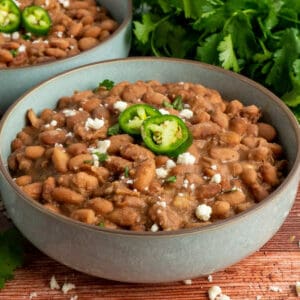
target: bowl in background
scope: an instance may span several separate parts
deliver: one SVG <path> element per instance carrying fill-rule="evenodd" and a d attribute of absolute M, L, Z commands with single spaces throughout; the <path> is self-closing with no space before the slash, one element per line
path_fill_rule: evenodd
<path fill-rule="evenodd" d="M 0 113 L 2 113 L 24 92 L 38 83 L 59 73 L 67 70 L 90 63 L 97 62 L 110 59 L 127 57 L 130 49 L 131 39 L 132 0 L 96 0 L 99 4 L 107 8 L 112 17 L 119 23 L 119 26 L 115 32 L 109 37 L 107 39 L 91 49 L 83 51 L 76 55 L 46 63 L 47 62 L 36 65 L 23 67 L 0 69 Z"/>
<path fill-rule="evenodd" d="M 120 60 L 115 60 L 88 65 L 64 73 L 42 83 L 26 93 L 5 113 L 0 125 L 0 164 L 1 176 L 0 184 L 3 201 L 13 222 L 26 238 L 44 253 L 63 264 L 87 274 L 119 281 L 152 283 L 176 281 L 210 274 L 234 264 L 259 249 L 275 234 L 285 220 L 294 201 L 300 177 L 300 133 L 299 126 L 294 116 L 281 100 L 262 86 L 242 76 L 217 67 L 187 60 L 155 58 L 131 58 Z M 10 176 L 7 166 L 7 159 L 10 153 L 10 143 L 25 124 L 25 112 L 32 107 L 38 115 L 45 107 L 54 108 L 58 99 L 63 96 L 72 95 L 74 90 L 94 89 L 104 78 L 118 82 L 126 80 L 133 82 L 139 80 L 158 80 L 162 82 L 177 82 L 182 81 L 199 83 L 219 91 L 225 100 L 238 99 L 246 105 L 255 104 L 261 108 L 264 116 L 264 121 L 270 123 L 275 127 L 289 163 L 287 176 L 279 187 L 267 198 L 250 209 L 231 218 L 214 223 L 205 227 L 164 232 L 137 232 L 121 230 L 113 230 L 84 224 L 46 210 L 38 203 L 28 198 L 18 187 Z"/>

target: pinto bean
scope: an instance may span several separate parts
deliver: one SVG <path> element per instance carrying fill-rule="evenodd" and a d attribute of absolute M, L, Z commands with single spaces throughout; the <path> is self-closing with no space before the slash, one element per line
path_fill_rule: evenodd
<path fill-rule="evenodd" d="M 114 208 L 112 202 L 106 199 L 99 197 L 95 197 L 97 198 L 93 198 L 88 201 L 88 206 L 90 207 L 98 214 L 104 215 L 109 213 L 113 211 Z"/>
<path fill-rule="evenodd" d="M 83 209 L 78 209 L 72 212 L 70 216 L 72 218 L 79 221 L 89 224 L 95 224 L 96 220 L 95 213 L 92 209 L 82 208 Z"/>
<path fill-rule="evenodd" d="M 92 37 L 84 37 L 80 39 L 78 43 L 79 49 L 83 51 L 87 50 L 95 46 L 99 43 L 98 40 Z"/>
<path fill-rule="evenodd" d="M 241 135 L 245 134 L 246 131 L 248 126 L 247 121 L 243 118 L 242 118 L 236 117 L 238 118 L 231 119 L 229 123 L 230 123 L 229 126 L 230 130 L 235 132 Z"/>
<path fill-rule="evenodd" d="M 24 158 L 21 158 L 19 162 L 19 169 L 20 171 L 24 171 L 25 173 L 29 172 L 32 167 L 33 163 L 32 160 Z"/>
<path fill-rule="evenodd" d="M 208 121 L 208 122 L 199 123 L 194 125 L 192 125 L 190 129 L 192 134 L 195 139 L 203 139 L 209 136 L 217 134 L 220 130 L 220 126 L 212 122 Z"/>
<path fill-rule="evenodd" d="M 261 114 L 260 110 L 257 106 L 253 105 L 251 105 L 249 106 L 243 107 L 241 111 L 241 116 L 242 116 L 246 118 L 252 122 L 255 122 L 260 118 Z"/>
<path fill-rule="evenodd" d="M 262 146 L 261 147 L 255 148 L 250 150 L 249 152 L 248 159 L 258 161 L 266 161 L 271 157 L 271 153 L 269 148 Z"/>
<path fill-rule="evenodd" d="M 25 175 L 17 177 L 15 181 L 17 185 L 22 186 L 24 186 L 32 183 L 32 176 L 30 175 Z"/>
<path fill-rule="evenodd" d="M 68 163 L 70 159 L 69 155 L 65 151 L 65 150 L 59 147 L 55 147 L 53 151 L 52 157 L 52 161 L 54 165 L 55 168 L 58 172 L 65 173 L 68 171 Z"/>
<path fill-rule="evenodd" d="M 137 224 L 140 220 L 140 216 L 136 209 L 129 207 L 125 207 L 121 208 L 118 208 L 114 209 L 111 213 L 107 215 L 107 218 L 114 223 L 121 226 L 131 226 Z"/>
<path fill-rule="evenodd" d="M 83 28 L 83 24 L 79 22 L 78 23 L 74 22 L 70 25 L 68 32 L 68 33 L 72 38 L 72 36 L 75 37 L 79 36 L 81 33 Z"/>
<path fill-rule="evenodd" d="M 258 183 L 255 184 L 251 186 L 251 191 L 253 194 L 256 200 L 259 202 L 266 198 L 269 194 L 268 190 L 262 185 L 261 185 Z"/>
<path fill-rule="evenodd" d="M 49 203 L 47 203 L 43 205 L 43 207 L 50 211 L 54 213 L 59 214 L 61 213 L 59 207 L 56 206 L 56 205 Z"/>
<path fill-rule="evenodd" d="M 9 50 L 4 49 L 0 49 L 0 62 L 8 63 L 12 61 L 13 61 L 14 58 L 12 54 Z"/>
<path fill-rule="evenodd" d="M 110 19 L 105 19 L 107 20 L 103 20 L 100 24 L 101 25 L 99 25 L 102 30 L 106 30 L 110 32 L 114 31 L 117 27 L 118 25 L 114 20 Z"/>
<path fill-rule="evenodd" d="M 57 143 L 59 144 L 63 144 L 66 138 L 66 134 L 64 130 L 46 130 L 48 131 L 44 131 L 39 134 L 39 140 L 44 144 L 49 145 L 53 145 Z"/>
<path fill-rule="evenodd" d="M 52 37 L 52 38 L 49 39 L 49 42 L 51 46 L 55 48 L 59 48 L 63 50 L 66 50 L 70 45 L 69 41 L 66 39 Z"/>
<path fill-rule="evenodd" d="M 147 103 L 154 105 L 160 106 L 162 105 L 164 101 L 169 102 L 169 100 L 166 95 L 157 92 L 151 91 L 148 92 L 143 95 L 143 96 L 142 100 Z"/>
<path fill-rule="evenodd" d="M 221 160 L 222 161 L 231 162 L 238 161 L 239 159 L 239 152 L 234 149 L 230 148 L 220 147 L 214 147 L 210 149 L 209 153 L 212 158 Z"/>
<path fill-rule="evenodd" d="M 233 131 L 228 131 L 220 133 L 220 140 L 221 144 L 224 144 L 234 146 L 240 144 L 241 138 L 241 136 L 235 132 Z"/>
<path fill-rule="evenodd" d="M 74 189 L 75 190 L 83 195 L 88 196 L 89 196 L 97 189 L 98 185 L 98 181 L 96 177 L 85 172 L 79 172 L 75 174 L 74 175 L 72 179 L 72 186 Z"/>
<path fill-rule="evenodd" d="M 34 199 L 35 200 L 39 200 L 41 196 L 42 190 L 42 183 L 40 182 L 36 182 L 32 183 L 25 185 L 21 187 L 23 191 L 24 192 L 30 197 Z"/>
<path fill-rule="evenodd" d="M 88 152 L 87 145 L 83 143 L 74 143 L 70 145 L 69 145 L 66 150 L 70 155 L 75 156 L 81 154 L 87 154 Z"/>
<path fill-rule="evenodd" d="M 280 183 L 279 182 L 277 171 L 277 168 L 269 163 L 267 162 L 266 162 L 261 166 L 260 170 L 264 181 L 268 183 L 272 186 L 276 186 Z"/>
<path fill-rule="evenodd" d="M 154 159 L 147 159 L 138 164 L 134 177 L 133 187 L 137 189 L 139 191 L 147 190 L 155 176 L 155 163 Z"/>
<path fill-rule="evenodd" d="M 218 195 L 216 198 L 217 201 L 224 201 L 228 202 L 231 206 L 235 206 L 246 201 L 246 197 L 244 193 L 242 191 L 238 190 L 230 192 L 229 192 Z"/>
<path fill-rule="evenodd" d="M 222 128 L 223 128 L 227 129 L 229 125 L 229 120 L 228 116 L 219 109 L 218 109 L 214 111 L 214 112 L 211 116 L 211 120 L 217 124 Z"/>
<path fill-rule="evenodd" d="M 42 157 L 45 152 L 45 148 L 37 145 L 38 146 L 27 146 L 25 149 L 25 155 L 27 158 L 35 160 L 36 159 Z"/>
<path fill-rule="evenodd" d="M 48 177 L 43 183 L 42 190 L 42 198 L 48 202 L 51 202 L 52 200 L 52 192 L 55 187 L 56 187 L 56 183 L 55 178 L 51 176 L 52 177 Z"/>
<path fill-rule="evenodd" d="M 229 202 L 221 200 L 218 200 L 214 202 L 212 206 L 212 213 L 215 217 L 223 219 L 229 217 L 230 213 L 230 209 L 231 207 Z"/>
<path fill-rule="evenodd" d="M 246 185 L 250 186 L 256 183 L 258 178 L 256 170 L 251 166 L 252 167 L 249 167 L 243 168 L 242 175 L 241 173 L 241 178 Z"/>
<path fill-rule="evenodd" d="M 40 127 L 43 123 L 43 121 L 38 118 L 32 109 L 29 109 L 27 112 L 27 117 L 32 126 L 36 128 L 40 128 Z"/>
<path fill-rule="evenodd" d="M 150 159 L 154 159 L 154 154 L 149 150 L 143 147 L 136 144 L 128 143 L 130 144 L 125 144 L 121 146 L 120 151 L 121 156 L 124 158 L 131 160 L 138 161 L 142 161 L 149 158 Z"/>
<path fill-rule="evenodd" d="M 119 207 L 125 207 L 125 206 L 137 208 L 144 208 L 146 205 L 145 200 L 141 198 L 136 196 L 126 195 L 125 195 L 123 199 L 120 201 L 116 202 L 116 206 Z"/>
<path fill-rule="evenodd" d="M 124 87 L 124 89 L 122 93 L 122 99 L 125 101 L 132 102 L 133 100 L 137 100 L 142 98 L 143 96 L 147 91 L 147 87 L 145 84 L 139 83 L 138 82 L 134 84 L 130 84 Z"/>
<path fill-rule="evenodd" d="M 197 199 L 202 200 L 212 198 L 214 197 L 221 192 L 221 186 L 218 184 L 214 183 L 210 183 L 208 184 L 203 184 L 199 186 L 196 190 L 196 195 Z"/>
<path fill-rule="evenodd" d="M 63 58 L 67 56 L 66 50 L 65 52 L 64 50 L 57 48 L 49 48 L 45 49 L 45 54 L 49 56 L 52 56 L 56 58 Z"/>
<path fill-rule="evenodd" d="M 114 135 L 109 138 L 110 142 L 110 145 L 107 151 L 110 154 L 115 154 L 119 153 L 120 150 L 123 145 L 132 144 L 134 140 L 130 135 L 126 134 L 117 134 L 119 135 Z"/>
<path fill-rule="evenodd" d="M 97 177 L 98 181 L 100 184 L 106 182 L 107 178 L 108 179 L 110 172 L 109 174 L 109 170 L 103 167 L 97 167 L 93 166 L 92 165 L 91 170 L 96 177 Z"/>
<path fill-rule="evenodd" d="M 239 101 L 238 100 L 234 100 L 229 102 L 226 108 L 226 113 L 232 117 L 238 115 L 242 109 L 243 108 L 243 104 Z"/>
<path fill-rule="evenodd" d="M 53 200 L 58 202 L 68 204 L 79 205 L 85 200 L 84 196 L 79 193 L 76 192 L 69 188 L 63 187 L 55 187 L 52 192 L 52 196 Z"/>
<path fill-rule="evenodd" d="M 257 124 L 258 126 L 258 134 L 259 136 L 264 138 L 269 142 L 273 141 L 275 138 L 277 134 L 277 133 L 274 127 L 268 124 L 261 122 Z"/>
<path fill-rule="evenodd" d="M 99 35 L 102 29 L 100 27 L 96 26 L 89 26 L 88 28 L 84 29 L 83 35 L 84 37 L 88 37 L 97 38 Z"/>
<path fill-rule="evenodd" d="M 132 167 L 132 162 L 130 162 L 130 161 L 117 156 L 111 156 L 110 155 L 109 160 L 105 161 L 104 166 L 110 171 L 114 173 L 120 173 L 124 172 L 125 168 L 127 168 L 131 169 Z"/>
<path fill-rule="evenodd" d="M 90 154 L 80 154 L 73 157 L 69 160 L 68 165 L 69 169 L 74 171 L 78 170 L 84 166 L 85 168 L 87 165 L 87 164 L 93 161 L 92 155 Z"/>

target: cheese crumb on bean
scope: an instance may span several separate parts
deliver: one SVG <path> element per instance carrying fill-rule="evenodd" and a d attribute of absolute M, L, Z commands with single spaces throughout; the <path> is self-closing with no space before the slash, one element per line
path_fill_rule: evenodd
<path fill-rule="evenodd" d="M 151 229 L 149 229 L 153 232 L 155 232 L 159 231 L 159 227 L 155 222 L 151 227 Z"/>
<path fill-rule="evenodd" d="M 184 109 L 179 112 L 179 116 L 186 119 L 189 119 L 193 117 L 193 111 L 189 109 L 186 108 Z"/>
<path fill-rule="evenodd" d="M 164 208 L 168 207 L 167 206 L 167 203 L 164 201 L 158 201 L 155 203 Z"/>
<path fill-rule="evenodd" d="M 20 39 L 19 38 L 20 36 L 19 32 L 14 32 L 11 34 L 11 38 L 14 40 Z"/>
<path fill-rule="evenodd" d="M 65 295 L 66 294 L 71 290 L 76 288 L 77 287 L 73 284 L 71 283 L 64 283 L 62 287 L 62 291 Z"/>
<path fill-rule="evenodd" d="M 63 113 L 66 117 L 70 117 L 76 115 L 76 110 L 72 109 L 65 109 L 62 111 Z"/>
<path fill-rule="evenodd" d="M 190 165 L 194 164 L 196 160 L 195 156 L 194 156 L 188 152 L 187 152 L 180 154 L 177 159 L 177 163 L 179 164 L 183 164 Z"/>
<path fill-rule="evenodd" d="M 18 51 L 20 53 L 27 51 L 26 50 L 26 46 L 22 44 L 22 45 L 19 46 Z"/>
<path fill-rule="evenodd" d="M 110 147 L 111 141 L 109 140 L 101 140 L 103 141 L 98 141 L 97 145 L 97 149 L 95 149 L 97 152 L 102 153 L 106 153 L 109 147 Z"/>
<path fill-rule="evenodd" d="M 165 109 L 161 108 L 160 110 L 159 108 L 159 112 L 163 115 L 167 115 L 170 114 L 169 111 L 168 111 Z"/>
<path fill-rule="evenodd" d="M 168 170 L 162 167 L 158 168 L 156 168 L 156 174 L 158 178 L 166 178 L 168 175 Z"/>
<path fill-rule="evenodd" d="M 217 183 L 217 184 L 221 183 L 222 180 L 221 175 L 222 174 L 217 173 L 213 175 L 210 181 L 212 183 Z"/>
<path fill-rule="evenodd" d="M 121 101 L 116 101 L 113 105 L 113 107 L 114 109 L 120 111 L 118 112 L 123 112 L 127 107 L 128 106 L 127 102 L 123 101 L 119 100 Z"/>
<path fill-rule="evenodd" d="M 200 204 L 196 209 L 195 213 L 197 218 L 202 221 L 208 221 L 210 219 L 212 211 L 212 208 L 209 206 L 205 204 Z"/>
<path fill-rule="evenodd" d="M 103 127 L 104 125 L 104 120 L 102 119 L 94 118 L 96 119 L 88 118 L 87 119 L 85 123 L 85 129 L 87 130 L 92 129 L 97 130 Z"/>

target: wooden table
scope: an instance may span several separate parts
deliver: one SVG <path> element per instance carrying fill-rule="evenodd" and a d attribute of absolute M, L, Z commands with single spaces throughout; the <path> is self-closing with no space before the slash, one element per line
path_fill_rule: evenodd
<path fill-rule="evenodd" d="M 141 299 L 146 300 L 159 299 L 177 299 L 200 300 L 208 299 L 207 290 L 213 285 L 219 285 L 223 292 L 235 300 L 277 300 L 300 299 L 296 295 L 295 282 L 300 280 L 300 187 L 295 203 L 287 219 L 277 234 L 259 251 L 235 265 L 212 275 L 212 283 L 205 277 L 200 277 L 192 280 L 192 285 L 187 285 L 182 282 L 177 282 L 165 284 L 130 284 L 115 282 L 89 276 L 70 269 L 50 259 L 33 247 L 30 251 L 28 259 L 25 266 L 15 272 L 15 278 L 7 283 L 4 289 L 0 291 L 0 300 L 43 299 L 47 300 L 58 299 L 80 300 L 89 299 L 132 300 Z M 76 287 L 65 294 L 60 290 L 50 290 L 50 278 L 54 275 L 61 287 L 65 282 L 74 284 Z"/>

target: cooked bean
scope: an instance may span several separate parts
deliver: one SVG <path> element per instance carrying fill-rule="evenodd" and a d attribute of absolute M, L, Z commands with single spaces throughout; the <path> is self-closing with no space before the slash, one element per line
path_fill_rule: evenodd
<path fill-rule="evenodd" d="M 105 19 L 107 20 L 102 21 L 99 26 L 101 26 L 99 27 L 103 30 L 111 31 L 110 32 L 115 30 L 117 27 L 117 23 L 113 20 L 109 19 Z"/>
<path fill-rule="evenodd" d="M 238 118 L 231 119 L 230 122 L 229 126 L 230 130 L 235 132 L 241 135 L 245 134 L 246 131 L 248 126 L 247 121 L 245 119 L 237 117 Z"/>
<path fill-rule="evenodd" d="M 224 201 L 228 202 L 231 206 L 235 206 L 246 201 L 246 197 L 244 193 L 242 191 L 238 190 L 230 192 L 229 192 L 218 195 L 216 198 L 219 201 Z"/>
<path fill-rule="evenodd" d="M 96 221 L 96 219 L 94 211 L 91 209 L 87 209 L 81 208 L 83 209 L 78 209 L 73 211 L 70 216 L 72 218 L 79 221 L 89 224 L 94 224 Z"/>
<path fill-rule="evenodd" d="M 27 146 L 25 149 L 25 155 L 27 158 L 35 160 L 36 159 L 42 157 L 45 152 L 45 148 L 41 146 Z"/>
<path fill-rule="evenodd" d="M 138 211 L 137 213 L 136 209 L 129 207 L 125 207 L 123 208 L 117 208 L 115 209 L 107 216 L 109 220 L 118 225 L 123 226 L 130 226 L 134 225 L 140 221 L 140 217 Z"/>
<path fill-rule="evenodd" d="M 24 171 L 26 174 L 31 169 L 33 164 L 32 160 L 24 158 L 23 158 L 21 159 L 20 160 L 18 166 L 19 166 L 19 170 Z"/>
<path fill-rule="evenodd" d="M 71 37 L 76 37 L 80 35 L 82 31 L 83 27 L 83 24 L 80 22 L 73 22 L 69 28 L 68 33 Z"/>
<path fill-rule="evenodd" d="M 71 158 L 68 163 L 68 166 L 70 170 L 76 171 L 83 167 L 83 166 L 87 167 L 93 160 L 92 155 L 90 154 L 80 154 Z"/>
<path fill-rule="evenodd" d="M 231 207 L 229 202 L 221 200 L 217 200 L 212 206 L 212 213 L 215 217 L 223 219 L 229 217 L 230 213 L 230 209 Z"/>
<path fill-rule="evenodd" d="M 32 176 L 30 175 L 22 175 L 24 176 L 17 177 L 15 181 L 17 185 L 22 186 L 24 186 L 32 183 Z"/>
<path fill-rule="evenodd" d="M 125 86 L 123 91 L 122 94 L 122 99 L 123 99 L 126 101 L 132 102 L 130 101 L 141 99 L 146 92 L 147 92 L 147 88 L 146 85 L 139 83 L 135 83 L 137 84 L 129 85 Z"/>
<path fill-rule="evenodd" d="M 68 40 L 59 38 L 51 38 L 50 40 L 49 38 L 50 45 L 55 48 L 59 48 L 63 50 L 66 50 L 70 45 Z M 56 55 L 51 55 L 54 56 Z M 50 47 L 49 49 L 51 49 Z"/>
<path fill-rule="evenodd" d="M 125 195 L 123 199 L 120 201 L 116 202 L 116 206 L 119 207 L 127 207 L 125 206 L 136 208 L 144 208 L 146 205 L 143 199 L 139 197 L 135 196 L 127 195 Z"/>
<path fill-rule="evenodd" d="M 42 183 L 40 182 L 36 182 L 28 184 L 27 184 L 21 187 L 22 189 L 27 195 L 35 200 L 39 200 L 42 192 Z"/>
<path fill-rule="evenodd" d="M 267 162 L 266 162 L 261 166 L 260 170 L 264 181 L 268 183 L 272 186 L 275 186 L 279 184 L 279 180 L 278 178 L 277 171 L 276 167 Z"/>
<path fill-rule="evenodd" d="M 197 199 L 202 200 L 212 198 L 214 197 L 221 192 L 221 187 L 219 184 L 215 183 L 210 183 L 208 184 L 203 184 L 198 187 L 196 191 L 196 195 Z"/>
<path fill-rule="evenodd" d="M 61 213 L 59 208 L 56 206 L 50 203 L 47 203 L 43 205 L 43 207 L 54 213 L 59 214 Z"/>
<path fill-rule="evenodd" d="M 65 52 L 64 50 L 57 48 L 48 48 L 45 50 L 45 54 L 49 56 L 52 56 L 56 58 L 63 58 L 67 56 L 66 50 Z"/>
<path fill-rule="evenodd" d="M 248 157 L 250 160 L 261 161 L 267 161 L 270 157 L 271 156 L 270 149 L 266 147 L 260 146 L 262 147 L 260 147 L 253 149 L 250 150 Z"/>
<path fill-rule="evenodd" d="M 134 177 L 133 187 L 137 189 L 139 191 L 143 191 L 148 189 L 151 182 L 154 179 L 155 175 L 155 160 L 150 158 L 145 160 L 138 164 Z"/>
<path fill-rule="evenodd" d="M 69 145 L 66 150 L 70 155 L 75 156 L 81 154 L 87 154 L 88 152 L 87 145 L 83 143 L 74 143 L 70 145 Z"/>
<path fill-rule="evenodd" d="M 48 202 L 51 202 L 52 200 L 52 192 L 53 190 L 56 186 L 55 178 L 51 176 L 52 177 L 48 177 L 43 183 L 42 190 L 42 198 Z"/>
<path fill-rule="evenodd" d="M 79 172 L 75 174 L 72 179 L 72 187 L 77 191 L 83 195 L 89 196 L 97 189 L 98 185 L 98 181 L 96 177 L 85 172 Z"/>
<path fill-rule="evenodd" d="M 44 131 L 39 134 L 39 140 L 44 144 L 49 145 L 60 144 L 64 143 L 64 142 L 66 138 L 66 133 L 62 130 L 46 130 L 48 131 Z"/>
<path fill-rule="evenodd" d="M 246 167 L 248 168 L 243 168 L 243 170 L 241 174 L 241 178 L 244 182 L 246 185 L 250 186 L 256 183 L 258 178 L 257 179 L 257 174 L 256 170 L 252 167 Z"/>
<path fill-rule="evenodd" d="M 154 154 L 149 150 L 143 147 L 136 144 L 128 143 L 130 144 L 123 144 L 121 148 L 120 147 L 120 152 L 121 156 L 127 159 L 137 161 L 142 161 L 148 159 L 154 159 Z"/>
<path fill-rule="evenodd" d="M 88 201 L 88 206 L 92 208 L 96 213 L 97 214 L 107 214 L 113 211 L 113 207 L 114 209 L 112 202 L 103 198 L 99 197 L 95 198 L 93 198 Z"/>
<path fill-rule="evenodd" d="M 164 101 L 169 102 L 169 99 L 163 94 L 158 93 L 156 92 L 151 91 L 146 93 L 143 96 L 143 101 L 150 104 L 155 105 L 162 105 Z"/>
<path fill-rule="evenodd" d="M 117 156 L 110 156 L 109 160 L 105 161 L 104 166 L 110 171 L 114 173 L 123 173 L 126 168 L 131 169 L 132 167 L 132 162 L 130 162 L 130 161 Z"/>
<path fill-rule="evenodd" d="M 53 200 L 67 204 L 79 205 L 80 204 L 85 200 L 84 196 L 79 193 L 76 192 L 69 188 L 61 187 L 55 187 L 52 192 L 52 196 Z"/>
<path fill-rule="evenodd" d="M 94 175 L 96 175 L 97 178 L 99 183 L 103 183 L 108 179 L 109 175 L 109 170 L 103 167 L 98 167 L 92 166 L 91 168 L 91 172 L 92 171 Z"/>
<path fill-rule="evenodd" d="M 54 165 L 55 168 L 58 172 L 65 173 L 68 171 L 68 163 L 70 159 L 69 155 L 65 151 L 64 149 L 57 147 L 55 147 L 53 151 L 52 157 L 52 161 Z"/>
<path fill-rule="evenodd" d="M 225 132 L 221 132 L 220 135 L 220 141 L 223 145 L 223 143 L 227 145 L 231 145 L 232 146 L 240 144 L 241 138 L 241 136 L 235 132 L 233 131 L 229 131 Z"/>
<path fill-rule="evenodd" d="M 27 117 L 29 120 L 32 126 L 36 128 L 39 128 L 43 123 L 36 115 L 32 109 L 29 109 L 27 113 Z"/>
<path fill-rule="evenodd" d="M 266 198 L 269 194 L 269 193 L 266 188 L 258 183 L 255 184 L 251 186 L 251 190 L 254 196 L 257 201 L 260 201 Z"/>
<path fill-rule="evenodd" d="M 216 124 L 208 121 L 208 122 L 199 123 L 191 126 L 191 132 L 194 138 L 197 139 L 203 139 L 208 137 L 209 136 L 217 134 L 220 130 L 220 127 Z"/>
<path fill-rule="evenodd" d="M 99 35 L 101 31 L 101 28 L 97 26 L 90 26 L 84 30 L 83 35 L 84 37 L 88 37 L 97 38 Z"/>
<path fill-rule="evenodd" d="M 257 124 L 258 126 L 258 134 L 259 136 L 264 138 L 269 142 L 273 141 L 275 138 L 277 134 L 276 131 L 274 127 L 266 123 L 261 122 Z"/>
<path fill-rule="evenodd" d="M 119 153 L 120 150 L 123 145 L 128 144 L 132 144 L 134 140 L 130 135 L 126 134 L 118 134 L 120 135 L 115 135 L 110 137 L 109 139 L 110 141 L 110 145 L 107 151 L 108 151 L 109 154 L 115 154 Z"/>
<path fill-rule="evenodd" d="M 0 62 L 8 63 L 9 62 L 13 61 L 14 58 L 12 54 L 9 50 L 4 49 L 0 49 Z"/>
<path fill-rule="evenodd" d="M 98 44 L 98 40 L 92 37 L 84 37 L 80 39 L 78 43 L 79 49 L 83 51 L 87 50 L 97 45 Z"/>
<path fill-rule="evenodd" d="M 217 159 L 224 162 L 231 162 L 238 161 L 239 159 L 239 152 L 231 148 L 218 147 L 214 147 L 210 149 L 209 153 L 212 158 Z"/>
<path fill-rule="evenodd" d="M 220 110 L 218 109 L 214 111 L 214 112 L 211 116 L 211 120 L 216 123 L 221 127 L 227 129 L 229 125 L 229 120 L 227 115 Z"/>

